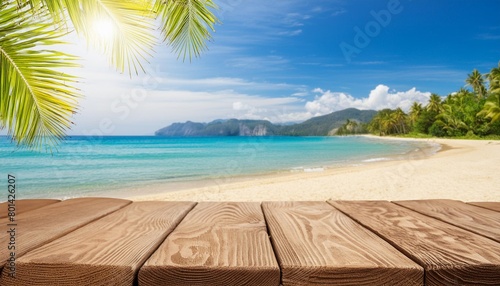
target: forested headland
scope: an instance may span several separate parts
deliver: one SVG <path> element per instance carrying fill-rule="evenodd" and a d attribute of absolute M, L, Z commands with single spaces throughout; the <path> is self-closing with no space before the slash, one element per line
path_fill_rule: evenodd
<path fill-rule="evenodd" d="M 414 102 L 407 114 L 401 108 L 380 110 L 363 129 L 377 135 L 406 135 L 412 137 L 424 137 L 428 136 L 441 137 L 476 138 L 484 137 L 493 138 L 500 137 L 500 62 L 498 67 L 492 68 L 490 72 L 484 75 L 477 70 L 473 70 L 467 77 L 465 86 L 445 97 L 435 94 L 431 95 L 426 105 Z M 352 134 L 351 130 L 359 131 L 359 128 L 352 128 L 353 123 L 349 121 L 337 131 L 337 135 L 343 135 Z"/>

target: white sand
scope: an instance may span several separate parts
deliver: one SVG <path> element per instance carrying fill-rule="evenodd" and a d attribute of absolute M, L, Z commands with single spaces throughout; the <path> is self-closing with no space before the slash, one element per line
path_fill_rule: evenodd
<path fill-rule="evenodd" d="M 414 154 L 403 160 L 378 162 L 357 166 L 328 169 L 322 172 L 296 173 L 235 180 L 229 179 L 221 184 L 214 183 L 208 186 L 172 192 L 168 192 L 128 198 L 134 200 L 234 201 L 310 200 L 398 200 L 421 199 L 455 199 L 465 201 L 500 201 L 500 141 L 478 140 L 423 139 L 406 139 L 410 140 L 425 140 L 442 144 L 443 150 L 434 155 L 424 158 Z"/>

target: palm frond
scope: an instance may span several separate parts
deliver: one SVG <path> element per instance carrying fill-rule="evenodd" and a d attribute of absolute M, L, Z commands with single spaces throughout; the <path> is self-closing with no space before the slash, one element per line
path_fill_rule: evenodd
<path fill-rule="evenodd" d="M 215 31 L 214 26 L 217 22 L 216 18 L 210 9 L 215 9 L 218 7 L 210 0 L 172 0 L 168 1 L 162 0 L 155 0 L 154 9 L 162 19 L 163 24 L 162 31 L 165 40 L 172 46 L 174 51 L 184 60 L 188 57 L 190 59 L 198 56 L 207 48 L 206 41 L 211 39 L 210 31 Z"/>
<path fill-rule="evenodd" d="M 482 111 L 479 114 L 491 119 L 491 123 L 498 121 L 500 121 L 500 93 L 495 93 L 491 95 L 490 95 L 487 100 Z"/>
<path fill-rule="evenodd" d="M 129 73 L 144 70 L 142 63 L 148 59 L 156 41 L 153 31 L 153 21 L 155 16 L 152 12 L 152 6 L 151 1 L 141 0 L 87 0 L 83 1 L 67 0 L 16 0 L 20 3 L 29 4 L 33 11 L 48 10 L 55 21 L 63 21 L 69 17 L 72 23 L 66 23 L 73 27 L 79 35 L 83 36 L 89 44 L 103 53 L 110 59 L 110 63 L 122 73 L 127 69 Z M 111 35 L 99 36 L 100 28 L 109 28 L 113 30 Z M 109 27 L 98 27 L 102 24 L 109 25 Z"/>
<path fill-rule="evenodd" d="M 76 57 L 54 50 L 49 50 L 50 46 L 64 44 L 58 39 L 64 35 L 51 24 L 50 14 L 41 11 L 35 18 L 26 6 L 17 6 L 13 1 L 0 8 L 0 128 L 7 128 L 9 134 L 18 144 L 38 148 L 46 144 L 53 146 L 58 140 L 64 136 L 66 131 L 71 125 L 71 116 L 76 110 L 79 91 L 71 85 L 78 79 L 60 71 L 60 69 L 78 66 L 75 61 Z"/>
<path fill-rule="evenodd" d="M 105 53 L 116 68 L 122 72 L 127 68 L 129 73 L 143 69 L 141 64 L 149 55 L 155 43 L 155 37 L 153 31 L 153 21 L 158 14 L 162 16 L 164 37 L 183 58 L 197 56 L 207 47 L 205 41 L 210 39 L 210 32 L 217 21 L 210 9 L 217 8 L 211 0 L 122 0 L 87 0 L 83 1 L 65 0 L 0 0 L 0 129 L 7 128 L 9 134 L 18 144 L 37 148 L 46 144 L 53 145 L 64 136 L 71 123 L 71 116 L 77 108 L 77 99 L 80 95 L 78 90 L 72 86 L 76 78 L 59 71 L 62 68 L 75 67 L 75 57 L 56 50 L 50 50 L 49 46 L 63 44 L 59 39 L 73 28 L 86 39 L 88 43 Z M 100 22 L 107 22 L 114 31 L 106 36 L 97 36 L 95 25 Z M 153 8 L 157 9 L 158 13 L 153 13 Z"/>
<path fill-rule="evenodd" d="M 500 63 L 499 61 L 499 66 L 495 68 L 492 69 L 487 75 L 488 81 L 489 79 L 490 90 L 489 90 L 492 94 L 496 93 L 500 93 Z"/>

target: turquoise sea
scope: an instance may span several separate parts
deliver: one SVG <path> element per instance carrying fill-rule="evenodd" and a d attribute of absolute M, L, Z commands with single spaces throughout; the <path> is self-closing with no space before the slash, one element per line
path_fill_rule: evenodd
<path fill-rule="evenodd" d="M 226 182 L 234 177 L 274 173 L 297 172 L 319 172 L 325 169 L 392 159 L 429 147 L 428 143 L 405 141 L 380 140 L 363 137 L 219 137 L 197 138 L 135 137 L 69 137 L 52 153 L 40 153 L 18 148 L 4 135 L 0 140 L 0 174 L 4 178 L 5 194 L 7 190 L 7 174 L 16 176 L 17 198 L 62 198 L 97 195 L 104 196 L 119 196 L 117 190 L 130 189 L 140 195 L 151 185 L 163 184 L 173 186 L 179 183 L 207 181 Z"/>

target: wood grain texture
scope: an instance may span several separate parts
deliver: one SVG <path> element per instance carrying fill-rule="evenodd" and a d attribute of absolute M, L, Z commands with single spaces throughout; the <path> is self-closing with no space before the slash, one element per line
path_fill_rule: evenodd
<path fill-rule="evenodd" d="M 274 247 L 282 270 L 282 284 L 287 285 L 423 285 L 423 269 L 386 242 L 325 202 L 265 202 L 263 207 Z"/>
<path fill-rule="evenodd" d="M 22 200 L 16 200 L 15 203 L 15 211 L 16 215 L 36 209 L 52 204 L 59 202 L 60 202 L 60 200 L 52 199 L 24 199 Z M 2 202 L 4 203 L 0 203 L 0 219 L 2 218 L 6 218 L 8 215 L 8 202 Z"/>
<path fill-rule="evenodd" d="M 16 279 L 3 275 L 2 285 L 49 285 L 99 286 L 116 285 L 133 285 L 138 269 L 165 239 L 165 238 L 195 204 L 186 202 L 135 202 L 105 217 L 84 226 L 63 237 L 30 252 L 17 260 Z"/>
<path fill-rule="evenodd" d="M 417 201 L 398 201 L 394 203 L 413 210 L 425 215 L 432 217 L 456 226 L 490 238 L 500 243 L 500 212 L 498 212 L 471 205 L 466 204 L 462 202 L 453 200 L 419 200 Z"/>
<path fill-rule="evenodd" d="M 78 228 L 115 211 L 132 202 L 127 200 L 104 198 L 79 198 L 67 200 L 17 215 L 15 219 L 16 226 L 14 226 L 16 232 L 15 239 L 16 240 L 15 251 L 17 258 L 21 257 L 25 253 L 56 239 Z M 2 218 L 0 222 L 2 229 L 0 236 L 0 242 L 8 241 L 10 238 L 7 232 L 11 227 L 6 225 L 9 223 L 8 218 Z M 6 260 L 9 258 L 10 252 L 6 247 L 0 247 L 0 267 L 4 266 Z"/>
<path fill-rule="evenodd" d="M 492 240 L 397 205 L 383 201 L 329 201 L 331 204 L 385 239 L 423 266 L 425 270 L 426 285 L 499 285 L 500 279 L 500 244 Z"/>
<path fill-rule="evenodd" d="M 267 232 L 263 214 L 259 203 L 216 203 L 204 202 L 197 205 L 186 217 L 151 257 L 146 262 L 139 272 L 139 286 L 173 285 L 279 285 L 280 279 L 280 272 Z"/>
<path fill-rule="evenodd" d="M 493 210 L 499 212 L 500 212 L 500 202 L 469 202 L 467 203 L 473 205 L 488 209 Z"/>

